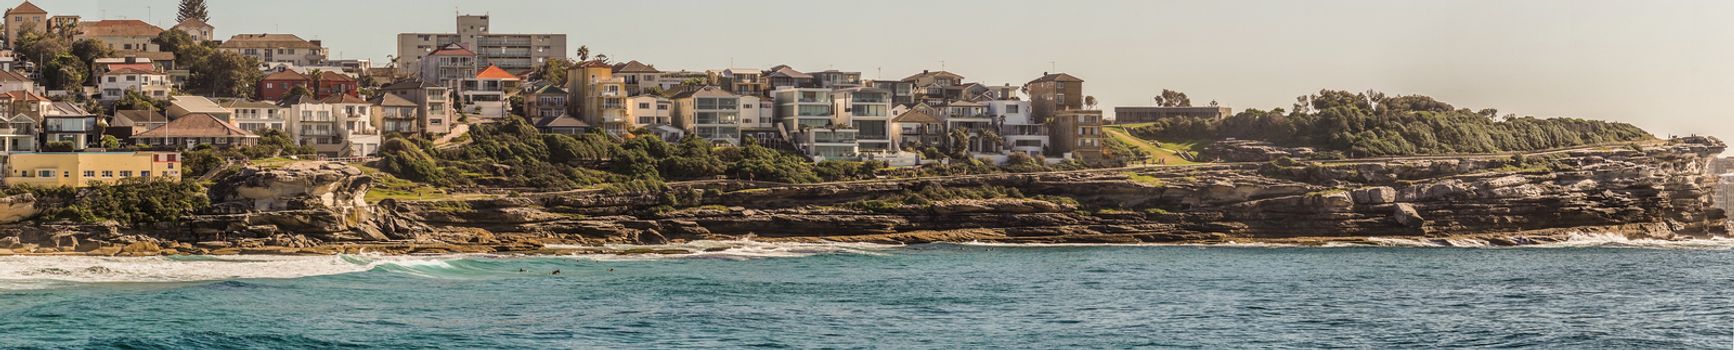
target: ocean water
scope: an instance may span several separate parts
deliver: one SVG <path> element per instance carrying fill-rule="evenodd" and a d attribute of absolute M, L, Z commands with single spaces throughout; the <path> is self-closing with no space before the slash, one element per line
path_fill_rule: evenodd
<path fill-rule="evenodd" d="M 198 257 L 152 258 L 0 257 L 0 349 L 304 349 L 914 348 L 918 349 L 1063 348 L 1418 348 L 1521 347 L 1580 349 L 1734 349 L 1734 242 L 1672 243 L 1589 239 L 1543 247 L 1517 248 L 1198 246 L 813 245 L 702 242 L 683 247 L 706 253 L 685 256 L 441 257 Z"/>

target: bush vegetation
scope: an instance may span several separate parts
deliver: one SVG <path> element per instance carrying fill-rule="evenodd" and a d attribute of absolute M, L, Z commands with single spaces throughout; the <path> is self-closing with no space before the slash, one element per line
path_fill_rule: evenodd
<path fill-rule="evenodd" d="M 740 146 L 717 146 L 704 139 L 690 136 L 673 143 L 649 134 L 635 134 L 619 139 L 597 132 L 577 136 L 543 133 L 521 119 L 509 118 L 499 123 L 475 125 L 467 135 L 471 142 L 460 147 L 437 150 L 425 138 L 393 138 L 382 145 L 379 169 L 403 179 L 446 187 L 476 186 L 560 190 L 580 188 L 602 188 L 614 191 L 661 188 L 663 182 L 722 178 L 793 183 L 871 179 L 883 176 L 937 176 L 1082 168 L 1081 164 L 1069 163 L 1050 166 L 1033 157 L 1016 154 L 1003 167 L 978 159 L 964 159 L 941 165 L 930 165 L 917 168 L 890 168 L 882 161 L 823 161 L 816 164 L 802 155 L 763 146 L 750 139 Z"/>
<path fill-rule="evenodd" d="M 121 225 L 135 226 L 166 222 L 174 222 L 208 208 L 210 201 L 203 186 L 193 181 L 170 181 L 141 178 L 129 178 L 113 184 L 97 184 L 82 188 L 59 187 L 45 188 L 22 186 L 8 188 L 8 192 L 13 194 L 27 192 L 33 194 L 39 202 L 51 204 L 39 206 L 44 209 L 38 219 L 51 222 L 65 221 L 79 223 L 96 223 L 112 219 Z"/>
<path fill-rule="evenodd" d="M 1546 118 L 1499 116 L 1495 109 L 1475 111 L 1460 109 L 1425 96 L 1405 96 L 1389 97 L 1377 92 L 1359 93 L 1325 90 L 1315 95 L 1301 96 L 1293 111 L 1250 109 L 1221 120 L 1201 118 L 1170 118 L 1130 130 L 1140 138 L 1173 139 L 1242 139 L 1261 140 L 1284 146 L 1311 147 L 1327 152 L 1340 152 L 1349 157 L 1363 157 L 1455 153 L 1485 153 L 1534 150 L 1649 139 L 1654 136 L 1630 124 L 1569 118 Z"/>

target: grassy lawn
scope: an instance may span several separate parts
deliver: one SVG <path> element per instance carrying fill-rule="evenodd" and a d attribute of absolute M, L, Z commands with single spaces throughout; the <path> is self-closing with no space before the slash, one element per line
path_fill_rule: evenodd
<path fill-rule="evenodd" d="M 1151 161 L 1169 165 L 1195 164 L 1183 158 L 1177 153 L 1181 152 L 1193 152 L 1193 147 L 1198 146 L 1197 142 L 1181 142 L 1167 143 L 1159 142 L 1155 143 L 1133 136 L 1127 131 L 1125 127 L 1136 127 L 1136 123 L 1128 125 L 1113 125 L 1102 128 L 1114 139 L 1139 149 L 1151 156 Z"/>
<path fill-rule="evenodd" d="M 376 203 L 387 199 L 423 201 L 428 200 L 459 200 L 489 198 L 494 196 L 488 194 L 468 193 L 449 193 L 445 190 L 399 178 L 374 168 L 357 164 L 352 164 L 374 179 L 373 187 L 367 192 L 365 199 L 371 203 Z"/>
<path fill-rule="evenodd" d="M 250 165 L 257 166 L 261 168 L 270 169 L 280 168 L 292 163 L 303 161 L 303 160 L 292 159 L 280 157 L 270 158 L 252 160 L 248 161 Z"/>

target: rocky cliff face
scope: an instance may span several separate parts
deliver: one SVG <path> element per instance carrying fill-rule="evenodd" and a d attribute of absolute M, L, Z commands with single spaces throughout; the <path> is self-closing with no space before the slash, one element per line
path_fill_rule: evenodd
<path fill-rule="evenodd" d="M 663 193 L 619 193 L 597 190 L 460 201 L 385 201 L 373 206 L 363 200 L 372 180 L 350 166 L 310 162 L 277 169 L 248 169 L 212 187 L 213 212 L 178 224 L 147 228 L 18 226 L 0 227 L 0 254 L 71 252 L 94 254 L 214 253 L 457 252 L 545 252 L 548 244 L 662 243 L 695 240 L 895 242 L 978 241 L 1023 243 L 1244 242 L 1330 243 L 1394 239 L 1510 245 L 1558 241 L 1574 233 L 1618 234 L 1636 238 L 1682 239 L 1726 234 L 1726 216 L 1712 204 L 1717 180 L 1707 169 L 1709 158 L 1726 148 L 1719 140 L 1694 137 L 1642 147 L 1614 147 L 1511 156 L 1443 157 L 1315 163 L 1277 162 L 1023 174 L 1008 174 L 783 186 L 736 182 L 680 184 Z M 0 201 L 9 211 L 28 216 L 28 197 Z"/>
<path fill-rule="evenodd" d="M 443 237 L 442 232 L 488 231 L 495 237 L 532 237 L 567 243 L 651 243 L 703 239 L 817 240 L 891 242 L 965 241 L 1034 242 L 1198 242 L 1265 241 L 1304 242 L 1355 241 L 1376 237 L 1447 241 L 1476 240 L 1493 244 L 1519 244 L 1556 241 L 1574 233 L 1614 233 L 1635 237 L 1673 239 L 1724 234 L 1726 217 L 1711 204 L 1715 180 L 1706 169 L 1709 157 L 1725 149 L 1719 140 L 1695 137 L 1647 147 L 1617 147 L 1526 155 L 1288 164 L 1233 164 L 1132 170 L 978 176 L 729 190 L 678 188 L 671 192 L 679 205 L 669 206 L 669 195 L 595 192 L 453 203 L 388 203 L 382 213 L 396 222 L 413 224 L 384 229 L 402 237 Z M 904 199 L 934 189 L 1015 189 L 1018 198 L 926 198 L 912 202 Z"/>

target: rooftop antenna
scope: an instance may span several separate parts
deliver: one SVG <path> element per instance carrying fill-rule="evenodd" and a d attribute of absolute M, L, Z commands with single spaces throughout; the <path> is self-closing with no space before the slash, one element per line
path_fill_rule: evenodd
<path fill-rule="evenodd" d="M 946 70 L 946 61 L 944 60 L 940 60 L 942 71 Z"/>
<path fill-rule="evenodd" d="M 1050 61 L 1050 71 L 1053 72 L 1058 72 L 1057 67 L 1057 63 L 1054 61 Z"/>
<path fill-rule="evenodd" d="M 877 75 L 877 79 L 882 80 L 884 79 L 883 72 L 883 68 L 881 67 L 876 67 Z"/>

